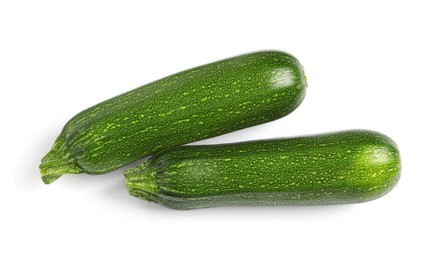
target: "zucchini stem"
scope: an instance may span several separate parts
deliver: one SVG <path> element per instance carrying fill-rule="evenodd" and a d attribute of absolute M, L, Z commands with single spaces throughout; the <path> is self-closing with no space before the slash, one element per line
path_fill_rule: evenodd
<path fill-rule="evenodd" d="M 49 153 L 43 158 L 39 167 L 42 181 L 46 184 L 50 184 L 56 180 L 64 174 L 76 174 L 84 172 L 77 164 L 73 156 L 69 150 L 66 146 L 62 145 L 62 140 L 59 136 Z"/>
<path fill-rule="evenodd" d="M 157 187 L 156 180 L 157 175 L 156 168 L 150 165 L 150 161 L 147 161 L 132 169 L 126 171 L 124 175 L 126 179 L 126 185 L 130 195 L 137 197 L 144 200 L 156 202 L 157 200 L 157 196 L 159 193 L 159 188 Z"/>

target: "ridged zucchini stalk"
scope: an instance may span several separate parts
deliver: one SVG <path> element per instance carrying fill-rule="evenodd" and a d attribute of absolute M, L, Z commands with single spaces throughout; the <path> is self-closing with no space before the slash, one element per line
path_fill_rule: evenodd
<path fill-rule="evenodd" d="M 63 174 L 76 174 L 80 173 L 99 174 L 109 172 L 129 163 L 163 149 L 215 136 L 278 119 L 292 112 L 303 100 L 306 88 L 306 81 L 302 67 L 294 57 L 286 53 L 275 51 L 262 51 L 231 58 L 184 71 L 143 86 L 98 104 L 76 115 L 66 124 L 51 150 L 42 160 L 40 168 L 44 183 L 51 183 Z"/>
<path fill-rule="evenodd" d="M 375 199 L 389 192 L 399 180 L 401 167 L 399 153 L 396 144 L 388 137 L 376 132 L 361 130 L 354 130 L 304 137 L 254 141 L 230 144 L 176 147 L 159 152 L 137 167 L 126 171 L 125 175 L 128 190 L 131 195 L 175 209 L 190 209 L 231 205 L 310 205 L 356 203 Z"/>

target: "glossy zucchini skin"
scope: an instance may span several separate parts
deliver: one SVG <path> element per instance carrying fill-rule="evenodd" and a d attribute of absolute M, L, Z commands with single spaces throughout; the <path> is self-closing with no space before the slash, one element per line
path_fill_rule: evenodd
<path fill-rule="evenodd" d="M 304 137 L 264 140 L 220 145 L 182 146 L 161 151 L 145 162 L 125 172 L 127 187 L 130 194 L 145 200 L 152 201 L 173 209 L 190 209 L 232 205 L 314 205 L 356 203 L 375 199 L 389 192 L 396 184 L 400 177 L 401 163 L 398 149 L 395 143 L 385 135 L 376 132 L 363 130 L 352 130 Z"/>
<path fill-rule="evenodd" d="M 302 67 L 296 58 L 286 53 L 278 51 L 262 51 L 234 57 L 181 72 L 143 86 L 98 104 L 81 112 L 69 120 L 56 140 L 51 150 L 42 160 L 40 167 L 42 180 L 46 183 L 51 183 L 63 174 L 75 174 L 79 173 L 98 174 L 109 172 L 129 163 L 163 149 L 215 136 L 278 119 L 292 112 L 304 99 L 307 84 Z"/>

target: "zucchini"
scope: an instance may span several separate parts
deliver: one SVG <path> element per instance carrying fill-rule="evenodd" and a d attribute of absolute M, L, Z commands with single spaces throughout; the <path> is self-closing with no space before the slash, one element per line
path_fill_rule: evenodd
<path fill-rule="evenodd" d="M 98 104 L 81 112 L 69 120 L 56 140 L 51 150 L 42 160 L 40 167 L 42 180 L 46 183 L 51 183 L 63 174 L 76 174 L 80 173 L 97 174 L 106 173 L 163 149 L 219 135 L 240 129 L 268 122 L 284 116 L 293 111 L 303 100 L 306 88 L 306 80 L 300 63 L 291 55 L 277 51 L 262 51 L 227 59 L 181 72 L 143 86 Z"/>
<path fill-rule="evenodd" d="M 231 205 L 315 205 L 352 203 L 363 202 L 375 199 L 389 192 L 399 180 L 401 166 L 398 148 L 391 139 L 377 132 L 362 130 L 352 130 L 305 137 L 253 141 L 230 144 L 174 147 L 160 152 L 136 167 L 125 172 L 126 184 L 130 194 L 145 200 L 152 201 L 173 209 L 190 209 Z"/>

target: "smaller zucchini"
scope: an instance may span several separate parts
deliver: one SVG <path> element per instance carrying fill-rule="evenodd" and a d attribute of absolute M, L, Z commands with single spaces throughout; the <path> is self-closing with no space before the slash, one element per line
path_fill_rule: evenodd
<path fill-rule="evenodd" d="M 315 205 L 365 202 L 382 196 L 391 190 L 399 180 L 401 166 L 398 148 L 390 138 L 377 132 L 362 130 L 354 130 L 304 137 L 264 140 L 221 145 L 181 146 L 161 151 L 143 163 L 125 173 L 127 187 L 131 195 L 175 209 L 190 209 L 231 205 Z"/>

